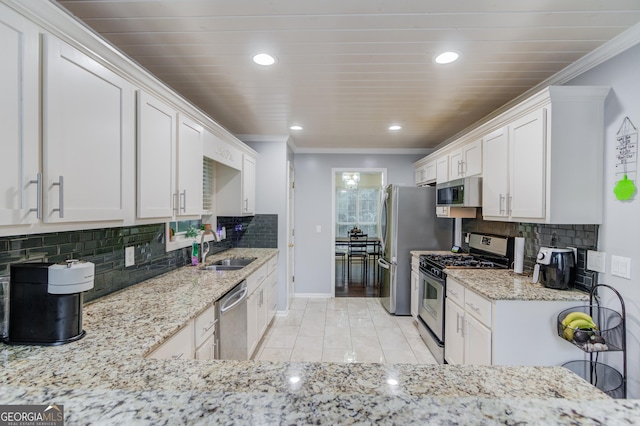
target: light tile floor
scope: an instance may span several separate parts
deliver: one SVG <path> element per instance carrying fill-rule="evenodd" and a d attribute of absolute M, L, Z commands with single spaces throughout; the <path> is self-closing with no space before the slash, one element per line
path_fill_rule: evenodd
<path fill-rule="evenodd" d="M 388 314 L 377 298 L 343 298 L 331 299 L 295 298 L 287 316 L 276 316 L 253 355 L 255 360 L 282 361 L 385 363 L 436 364 L 436 361 L 420 337 L 413 318 Z"/>

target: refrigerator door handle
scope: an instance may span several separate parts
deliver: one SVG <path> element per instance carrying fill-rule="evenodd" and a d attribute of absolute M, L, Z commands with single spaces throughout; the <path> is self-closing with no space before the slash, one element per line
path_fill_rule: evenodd
<path fill-rule="evenodd" d="M 383 268 L 389 270 L 391 265 L 383 259 L 378 259 L 378 265 Z"/>

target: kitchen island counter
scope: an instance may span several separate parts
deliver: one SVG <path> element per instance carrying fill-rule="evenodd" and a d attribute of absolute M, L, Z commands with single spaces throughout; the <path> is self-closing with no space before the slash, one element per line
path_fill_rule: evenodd
<path fill-rule="evenodd" d="M 188 321 L 277 253 L 268 249 L 234 249 L 211 257 L 212 262 L 223 257 L 258 257 L 254 263 L 240 272 L 201 272 L 192 267 L 184 267 L 87 304 L 84 313 L 86 337 L 76 342 L 54 347 L 0 345 L 0 357 L 3 373 L 0 383 L 0 404 L 63 404 L 67 424 L 183 424 L 231 423 L 235 424 L 385 422 L 454 422 L 465 423 L 535 421 L 566 423 L 586 421 L 616 422 L 631 421 L 640 414 L 638 401 L 615 401 L 562 367 L 499 367 L 312 363 L 278 363 L 247 361 L 156 360 L 143 358 Z"/>

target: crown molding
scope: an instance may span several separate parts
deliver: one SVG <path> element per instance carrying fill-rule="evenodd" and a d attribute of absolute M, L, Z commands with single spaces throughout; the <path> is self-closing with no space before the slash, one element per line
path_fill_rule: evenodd
<path fill-rule="evenodd" d="M 299 147 L 293 152 L 297 154 L 354 154 L 363 155 L 370 154 L 377 155 L 375 154 L 390 155 L 425 155 L 431 153 L 435 149 L 425 148 L 414 148 L 412 149 L 408 148 L 404 149 L 400 148 L 380 148 L 376 149 L 366 148 L 301 148 Z"/>
<path fill-rule="evenodd" d="M 458 139 L 463 137 L 477 128 L 488 122 L 551 85 L 561 85 L 575 78 L 614 57 L 628 49 L 640 43 L 640 22 L 599 47 L 588 53 L 579 59 L 553 75 L 474 123 L 437 145 L 433 151 L 441 149 Z"/>
<path fill-rule="evenodd" d="M 237 138 L 244 142 L 288 142 L 290 136 L 285 134 L 283 135 L 270 135 L 248 134 L 234 134 Z"/>

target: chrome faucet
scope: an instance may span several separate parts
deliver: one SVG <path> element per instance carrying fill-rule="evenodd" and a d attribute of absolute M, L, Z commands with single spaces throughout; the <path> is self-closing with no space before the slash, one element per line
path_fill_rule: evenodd
<path fill-rule="evenodd" d="M 204 268 L 206 257 L 210 250 L 209 246 L 209 242 L 204 241 L 206 233 L 211 233 L 213 236 L 213 241 L 218 242 L 220 241 L 218 234 L 211 229 L 206 229 L 202 232 L 200 244 L 201 264 Z M 206 244 L 206 249 L 204 248 Z"/>

